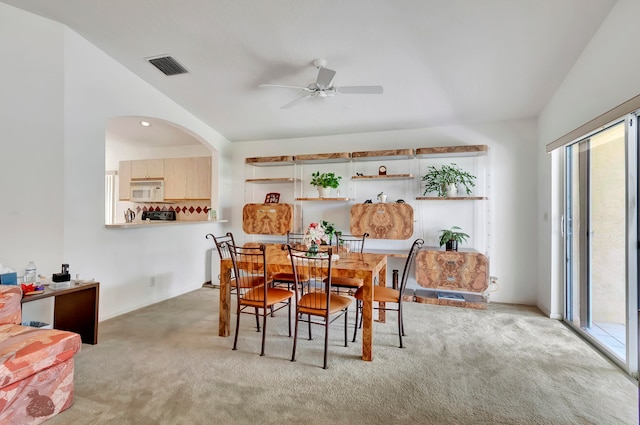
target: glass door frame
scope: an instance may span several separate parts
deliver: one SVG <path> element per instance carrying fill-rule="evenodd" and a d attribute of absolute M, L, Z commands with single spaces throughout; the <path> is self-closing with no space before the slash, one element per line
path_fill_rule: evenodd
<path fill-rule="evenodd" d="M 638 263 L 640 259 L 640 228 L 637 211 L 638 187 L 637 180 L 638 176 L 639 152 L 637 146 L 639 137 L 638 118 L 640 111 L 635 111 L 583 136 L 563 148 L 564 188 L 564 200 L 562 220 L 562 233 L 564 249 L 564 283 L 563 287 L 564 303 L 564 322 L 601 351 L 628 373 L 637 377 L 640 352 L 638 345 L 638 330 L 640 321 L 638 279 Z M 594 337 L 568 319 L 573 317 L 572 298 L 572 273 L 571 260 L 574 253 L 571 241 L 570 201 L 572 194 L 568 148 L 578 143 L 584 142 L 594 135 L 623 122 L 625 126 L 625 172 L 626 180 L 625 189 L 626 193 L 625 202 L 626 219 L 625 226 L 625 250 L 626 308 L 625 321 L 626 339 L 625 346 L 626 354 L 624 362 L 617 357 L 609 353 L 606 347 Z M 585 272 L 589 260 L 588 246 L 579 245 L 581 258 L 588 259 L 580 263 L 581 273 Z M 590 309 L 583 310 L 585 306 L 581 306 L 581 326 L 583 318 L 589 322 Z M 581 214 L 588 219 L 589 209 L 581 204 Z M 588 163 L 588 155 L 578 160 Z M 581 184 L 580 192 L 588 190 L 588 185 L 584 189 Z"/>

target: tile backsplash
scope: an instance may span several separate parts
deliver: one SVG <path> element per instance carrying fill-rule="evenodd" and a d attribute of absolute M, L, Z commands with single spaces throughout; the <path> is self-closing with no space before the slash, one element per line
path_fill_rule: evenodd
<path fill-rule="evenodd" d="M 204 221 L 208 220 L 208 213 L 210 209 L 210 205 L 208 201 L 183 201 L 172 204 L 147 204 L 135 204 L 134 212 L 136 213 L 136 217 L 134 221 L 140 221 L 142 216 L 142 212 L 147 211 L 176 211 L 176 221 Z"/>

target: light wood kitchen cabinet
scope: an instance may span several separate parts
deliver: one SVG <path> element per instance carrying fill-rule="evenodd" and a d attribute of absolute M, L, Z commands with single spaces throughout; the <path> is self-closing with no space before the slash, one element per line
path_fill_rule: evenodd
<path fill-rule="evenodd" d="M 164 178 L 164 159 L 149 159 L 147 160 L 137 160 L 131 161 L 131 179 L 151 179 L 156 178 L 160 179 Z"/>
<path fill-rule="evenodd" d="M 131 165 L 132 161 L 128 160 L 124 161 L 120 161 L 119 164 L 118 178 L 119 194 L 119 200 L 125 201 L 130 199 L 130 192 L 131 170 Z"/>
<path fill-rule="evenodd" d="M 187 171 L 189 163 L 189 158 L 168 158 L 164 160 L 165 184 L 164 191 L 165 199 L 174 199 L 178 200 L 187 199 Z"/>
<path fill-rule="evenodd" d="M 211 157 L 193 157 L 191 158 L 171 158 L 165 159 L 164 169 L 165 173 L 165 199 L 177 200 L 196 199 L 209 200 L 211 197 Z"/>
<path fill-rule="evenodd" d="M 211 178 L 212 174 L 211 165 L 211 157 L 195 157 L 193 158 L 189 158 L 189 163 L 186 175 L 187 199 L 211 199 Z"/>

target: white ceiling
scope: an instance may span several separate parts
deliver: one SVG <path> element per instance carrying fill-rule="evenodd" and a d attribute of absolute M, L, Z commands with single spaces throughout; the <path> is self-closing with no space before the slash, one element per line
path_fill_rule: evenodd
<path fill-rule="evenodd" d="M 616 0 L 215 0 L 6 0 L 2 2 L 64 23 L 232 141 L 257 140 L 404 129 L 447 124 L 495 121 L 537 117 L 613 6 Z M 311 63 L 318 57 L 326 58 L 328 68 L 336 70 L 335 85 L 383 85 L 384 95 L 340 95 L 348 107 L 332 98 L 307 100 L 290 109 L 279 108 L 300 95 L 294 90 L 257 87 L 263 82 L 305 86 L 315 81 L 317 71 Z M 167 77 L 143 59 L 166 54 L 171 55 L 189 70 L 188 74 Z"/>

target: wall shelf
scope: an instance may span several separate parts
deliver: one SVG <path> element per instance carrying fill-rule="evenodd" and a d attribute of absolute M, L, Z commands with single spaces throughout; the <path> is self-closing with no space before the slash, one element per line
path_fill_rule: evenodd
<path fill-rule="evenodd" d="M 253 157 L 245 159 L 245 164 L 255 166 L 275 166 L 294 165 L 294 156 L 271 156 L 269 157 Z"/>
<path fill-rule="evenodd" d="M 388 150 L 368 151 L 354 152 L 350 155 L 354 161 L 381 161 L 388 160 L 411 159 L 414 157 L 414 149 L 397 149 L 395 150 Z"/>
<path fill-rule="evenodd" d="M 245 182 L 249 183 L 260 184 L 283 183 L 293 183 L 301 181 L 298 179 L 286 177 L 281 177 L 283 178 L 255 178 L 245 179 Z"/>
<path fill-rule="evenodd" d="M 351 153 L 347 152 L 343 152 L 341 153 L 333 153 L 311 154 L 295 155 L 294 159 L 295 163 L 302 164 L 328 163 L 351 162 Z"/>
<path fill-rule="evenodd" d="M 411 174 L 391 174 L 389 175 L 372 175 L 352 176 L 351 179 L 354 180 L 359 180 L 378 179 L 401 180 L 410 180 L 415 177 Z"/>
<path fill-rule="evenodd" d="M 416 157 L 421 158 L 440 156 L 452 157 L 459 156 L 477 156 L 486 155 L 488 152 L 488 145 L 469 145 L 465 146 L 454 146 L 432 147 L 416 148 Z"/>
<path fill-rule="evenodd" d="M 419 200 L 440 201 L 453 200 L 457 201 L 472 200 L 487 200 L 488 198 L 489 197 L 483 196 L 471 196 L 449 197 L 437 197 L 439 196 L 431 197 L 421 196 L 414 199 Z"/>
<path fill-rule="evenodd" d="M 351 199 L 349 198 L 336 197 L 328 198 L 318 198 L 308 197 L 304 197 L 302 198 L 295 198 L 295 200 L 300 201 L 348 201 Z"/>

